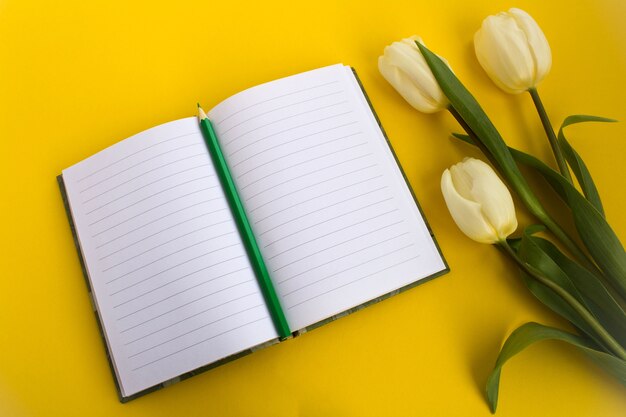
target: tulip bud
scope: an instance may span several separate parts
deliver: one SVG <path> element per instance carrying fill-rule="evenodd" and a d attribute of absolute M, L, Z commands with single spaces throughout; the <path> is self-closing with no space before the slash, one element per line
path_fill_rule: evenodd
<path fill-rule="evenodd" d="M 433 113 L 446 108 L 449 103 L 445 95 L 440 88 L 435 78 L 414 41 L 423 42 L 419 37 L 413 36 L 394 43 L 384 48 L 384 55 L 379 57 L 378 64 L 379 70 L 383 76 L 402 96 L 414 108 L 425 113 Z"/>
<path fill-rule="evenodd" d="M 515 94 L 523 92 L 535 87 L 550 71 L 552 60 L 550 47 L 545 36 L 537 24 L 529 14 L 520 9 L 512 8 L 507 12 L 502 12 L 494 16 L 490 16 L 484 19 L 480 30 L 475 33 L 474 40 L 475 51 L 479 62 L 494 83 L 507 92 Z"/>
<path fill-rule="evenodd" d="M 441 181 L 441 189 L 448 208 L 455 222 L 462 232 L 475 241 L 492 244 L 501 241 L 514 232 L 517 227 L 517 221 L 512 198 L 507 188 L 490 166 L 480 160 L 466 157 L 463 161 L 444 171 Z"/>

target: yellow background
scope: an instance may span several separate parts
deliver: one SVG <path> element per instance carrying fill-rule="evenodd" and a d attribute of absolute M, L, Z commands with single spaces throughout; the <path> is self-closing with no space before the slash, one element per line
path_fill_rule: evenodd
<path fill-rule="evenodd" d="M 461 130 L 448 114 L 422 115 L 410 108 L 379 75 L 375 62 L 386 44 L 415 33 L 421 35 L 431 48 L 448 59 L 457 74 L 475 94 L 511 145 L 548 157 L 548 149 L 529 97 L 501 94 L 482 71 L 473 55 L 472 37 L 484 17 L 515 5 L 529 11 L 542 27 L 553 49 L 553 70 L 539 89 L 555 125 L 568 114 L 583 113 L 626 119 L 626 24 L 626 5 L 623 0 L 493 1 L 318 1 L 314 2 L 154 1 L 50 1 L 0 0 L 0 222 L 0 416 L 488 416 L 482 388 L 504 338 L 517 326 L 529 320 L 566 326 L 535 300 L 521 284 L 511 263 L 490 247 L 472 242 L 459 232 L 448 215 L 438 185 L 442 170 L 473 151 L 449 139 L 449 132 Z M 232 94 L 256 84 L 339 61 L 357 68 L 452 269 L 450 274 L 304 335 L 123 405 L 119 403 L 86 292 L 55 178 L 61 170 L 124 138 L 154 125 L 194 114 L 198 99 L 208 108 Z M 532 347 L 504 367 L 499 416 L 619 416 L 626 411 L 626 390 L 571 347 L 547 341 Z M 626 237 L 625 197 L 626 123 L 570 127 L 570 137 L 596 177 L 609 220 L 623 241 Z M 518 205 L 522 225 L 529 222 Z"/>

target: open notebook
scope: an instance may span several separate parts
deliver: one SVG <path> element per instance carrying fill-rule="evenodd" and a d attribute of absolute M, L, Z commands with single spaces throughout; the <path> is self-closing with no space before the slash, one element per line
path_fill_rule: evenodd
<path fill-rule="evenodd" d="M 279 340 L 196 119 L 192 117 L 157 126 L 124 140 L 63 171 L 59 180 L 122 401 Z M 297 333 L 448 270 L 353 70 L 349 66 L 333 65 L 260 85 L 232 96 L 212 109 L 209 113 L 290 329 Z"/>

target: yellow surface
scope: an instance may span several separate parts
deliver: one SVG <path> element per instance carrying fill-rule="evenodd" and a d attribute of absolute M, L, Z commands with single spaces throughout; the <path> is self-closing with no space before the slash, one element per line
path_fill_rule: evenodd
<path fill-rule="evenodd" d="M 448 61 L 481 102 L 511 144 L 547 156 L 547 146 L 528 96 L 505 96 L 488 80 L 474 57 L 470 39 L 484 17 L 512 6 L 508 1 L 387 1 L 317 2 L 148 1 L 50 1 L 0 0 L 0 163 L 2 235 L 0 244 L 0 416 L 489 416 L 482 389 L 502 341 L 512 329 L 529 320 L 564 325 L 529 295 L 508 262 L 493 248 L 472 242 L 456 230 L 437 187 L 442 170 L 472 151 L 448 139 L 449 132 L 461 130 L 447 113 L 428 117 L 412 110 L 378 74 L 375 60 L 389 42 L 416 33 Z M 122 139 L 154 125 L 193 114 L 198 100 L 208 107 L 251 85 L 341 61 L 357 68 L 452 269 L 452 273 L 303 336 L 125 404 L 119 404 L 86 292 L 55 178 L 61 170 Z M 626 4 L 621 0 L 518 1 L 515 5 L 529 11 L 541 25 L 553 49 L 553 71 L 539 88 L 554 123 L 573 113 L 597 114 L 626 120 L 626 24 Z M 504 371 L 499 416 L 617 416 L 626 414 L 626 390 L 566 344 L 547 342 L 532 347 L 509 364 Z M 626 159 L 626 126 L 622 124 L 570 128 L 571 140 L 584 156 L 599 185 L 609 219 L 622 240 L 626 239 L 624 183 Z"/>

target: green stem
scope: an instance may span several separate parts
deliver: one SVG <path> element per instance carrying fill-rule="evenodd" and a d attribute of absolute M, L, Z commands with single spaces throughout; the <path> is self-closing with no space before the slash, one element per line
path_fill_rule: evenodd
<path fill-rule="evenodd" d="M 537 89 L 533 87 L 528 90 L 531 96 L 545 131 L 556 160 L 560 173 L 572 184 L 572 178 L 568 167 L 559 144 L 553 128 L 547 114 L 539 95 Z"/>
<path fill-rule="evenodd" d="M 586 254 L 546 211 L 528 186 L 522 186 L 516 181 L 511 180 L 507 174 L 494 158 L 471 128 L 463 119 L 453 106 L 449 106 L 448 110 L 463 128 L 467 133 L 472 141 L 483 153 L 505 178 L 509 179 L 509 185 L 515 190 L 522 201 L 531 213 L 540 221 L 560 240 L 571 253 L 575 256 L 591 271 L 597 271 L 596 267 Z"/>
<path fill-rule="evenodd" d="M 626 351 L 607 331 L 583 305 L 579 301 L 557 284 L 541 275 L 540 271 L 522 260 L 514 250 L 510 246 L 506 240 L 504 240 L 498 243 L 501 248 L 512 257 L 517 264 L 527 273 L 539 282 L 552 290 L 558 295 L 578 313 L 581 317 L 597 334 L 610 350 L 622 360 L 626 360 Z"/>

